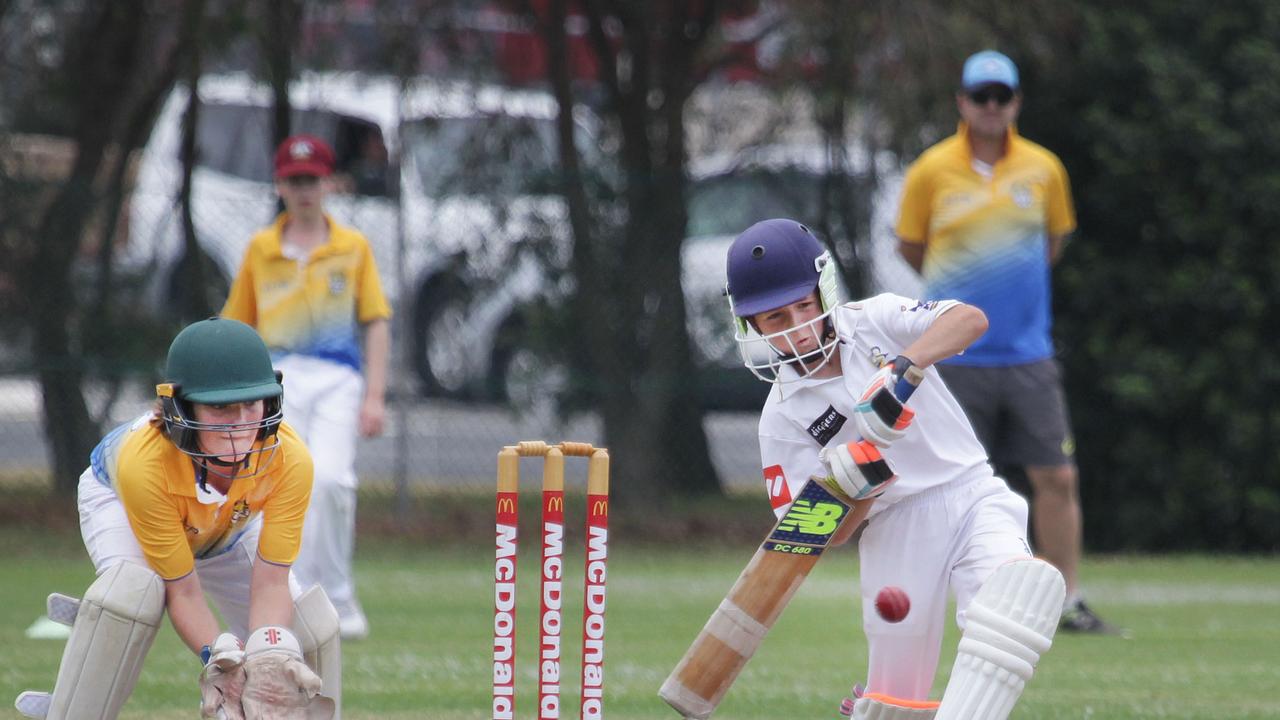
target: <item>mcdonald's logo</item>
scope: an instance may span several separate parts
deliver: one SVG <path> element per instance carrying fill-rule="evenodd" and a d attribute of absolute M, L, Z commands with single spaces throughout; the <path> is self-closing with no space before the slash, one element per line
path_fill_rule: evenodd
<path fill-rule="evenodd" d="M 547 511 L 559 512 L 563 511 L 563 496 L 555 496 L 547 499 L 547 505 L 546 507 Z"/>
<path fill-rule="evenodd" d="M 503 497 L 498 499 L 498 504 L 497 508 L 499 513 L 510 513 L 515 511 L 515 503 L 514 499 L 507 497 Z"/>
<path fill-rule="evenodd" d="M 607 516 L 608 512 L 608 504 L 607 500 L 595 500 L 592 506 L 591 514 L 595 516 Z"/>

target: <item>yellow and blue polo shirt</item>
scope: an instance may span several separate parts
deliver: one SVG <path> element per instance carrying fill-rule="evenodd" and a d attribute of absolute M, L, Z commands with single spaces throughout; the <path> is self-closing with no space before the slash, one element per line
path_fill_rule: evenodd
<path fill-rule="evenodd" d="M 206 494 L 203 502 L 197 491 L 196 471 L 192 459 L 171 442 L 154 422 L 155 415 L 151 413 L 113 429 L 91 453 L 91 467 L 98 481 L 112 489 L 121 501 L 134 534 L 151 568 L 166 580 L 177 580 L 193 571 L 195 560 L 218 556 L 234 548 L 256 517 L 263 518 L 257 553 L 265 561 L 288 566 L 296 560 L 313 481 L 313 464 L 310 454 L 297 434 L 286 423 L 279 426 L 279 447 L 255 457 L 250 466 L 259 461 L 268 462 L 266 470 L 252 477 L 234 479 L 224 500 L 219 502 Z"/>
<path fill-rule="evenodd" d="M 303 259 L 288 258 L 282 250 L 282 234 L 288 214 L 281 214 L 276 221 L 253 236 L 221 315 L 238 320 L 255 327 L 275 356 L 291 353 L 318 357 L 361 369 L 359 325 L 391 316 L 391 310 L 383 292 L 369 241 L 355 229 L 338 224 L 328 215 L 329 239 Z"/>
<path fill-rule="evenodd" d="M 1055 154 L 1010 130 L 1006 154 L 992 167 L 990 178 L 975 168 L 964 122 L 956 134 L 927 149 L 907 170 L 896 232 L 902 242 L 925 245 L 923 272 L 925 299 L 956 299 L 981 308 L 989 318 L 989 331 L 962 354 L 946 361 L 952 364 L 991 366 L 1025 363 L 1052 357 L 1050 260 L 1048 254 L 1048 237 L 1068 234 L 1077 227 L 1066 170 Z"/>

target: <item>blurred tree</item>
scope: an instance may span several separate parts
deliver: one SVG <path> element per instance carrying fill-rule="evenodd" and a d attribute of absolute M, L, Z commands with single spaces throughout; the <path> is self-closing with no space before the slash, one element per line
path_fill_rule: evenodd
<path fill-rule="evenodd" d="M 597 68 L 602 113 L 618 132 L 620 175 L 616 207 L 622 226 L 611 228 L 589 204 L 573 135 L 573 94 L 566 27 L 568 5 L 565 0 L 550 0 L 541 26 L 548 48 L 551 83 L 560 105 L 560 152 L 574 241 L 571 265 L 576 287 L 570 307 L 575 358 L 592 382 L 589 390 L 604 422 L 605 439 L 614 457 L 615 494 L 625 503 L 659 504 L 671 495 L 719 493 L 719 481 L 711 463 L 697 395 L 681 281 L 680 251 L 686 228 L 687 156 L 684 117 L 685 102 L 703 75 L 699 54 L 716 25 L 720 4 L 713 0 L 653 2 L 583 2 L 580 8 Z"/>
<path fill-rule="evenodd" d="M 33 55 L 24 69 L 38 80 L 16 86 L 14 128 L 63 133 L 73 143 L 68 166 L 39 206 L 24 213 L 29 225 L 6 229 L 6 266 L 13 274 L 22 306 L 18 310 L 32 334 L 34 362 L 42 388 L 45 432 L 49 440 L 56 490 L 71 493 L 100 432 L 88 412 L 81 386 L 86 373 L 82 345 L 93 333 L 73 277 L 72 268 L 94 226 L 91 220 L 105 202 L 118 202 L 130 152 L 144 142 L 161 99 L 174 80 L 176 59 L 183 50 L 181 23 L 183 6 L 128 0 L 91 7 L 73 3 L 49 3 L 36 10 L 46 35 L 41 41 L 48 51 Z M 100 244 L 109 246 L 114 222 L 99 226 Z M 32 20 L 14 13 L 3 18 L 5 23 Z M 105 213 L 114 221 L 118 207 Z"/>
<path fill-rule="evenodd" d="M 1146 1 L 1122 6 L 1091 0 L 1078 5 L 1078 23 L 1064 35 L 1070 50 L 1051 60 L 1032 56 L 1033 88 L 1023 118 L 1065 159 L 1077 194 L 1081 229 L 1058 270 L 1057 323 L 1078 441 L 1089 540 L 1103 549 L 1275 550 L 1280 547 L 1280 416 L 1280 347 L 1275 285 L 1280 263 L 1271 235 L 1280 222 L 1280 82 L 1280 6 L 1265 0 L 1250 0 L 1207 7 Z"/>

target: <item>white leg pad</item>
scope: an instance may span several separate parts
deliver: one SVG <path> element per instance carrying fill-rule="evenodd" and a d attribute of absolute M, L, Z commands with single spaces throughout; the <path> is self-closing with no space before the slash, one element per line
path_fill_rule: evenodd
<path fill-rule="evenodd" d="M 314 585 L 295 600 L 293 630 L 301 645 L 306 663 L 322 680 L 322 695 L 333 700 L 335 720 L 341 719 L 342 663 L 338 613 L 320 585 Z"/>
<path fill-rule="evenodd" d="M 51 593 L 47 599 L 47 617 L 53 621 L 68 626 L 72 626 L 79 610 L 80 600 L 60 593 Z"/>
<path fill-rule="evenodd" d="M 851 716 L 852 720 L 934 720 L 937 707 L 937 703 L 920 703 L 900 704 L 893 699 L 881 696 L 872 695 L 859 698 L 854 704 L 853 712 Z"/>
<path fill-rule="evenodd" d="M 48 720 L 114 720 L 135 686 L 145 657 L 157 633 L 164 614 L 165 600 L 164 582 L 156 573 L 138 563 L 122 562 L 106 570 L 91 585 L 78 605 L 52 694 L 27 692 L 19 696 L 17 708 L 30 717 L 41 717 L 40 710 Z M 51 596 L 49 606 L 53 617 L 55 604 Z M 74 604 L 73 598 L 57 596 Z M 59 602 L 59 609 L 65 609 L 65 603 Z"/>
<path fill-rule="evenodd" d="M 1006 720 L 1033 673 L 1040 656 L 1049 649 L 1061 614 L 1065 597 L 1065 584 L 1060 571 L 1045 562 L 1034 558 L 1008 562 L 997 569 L 982 586 L 966 611 L 966 628 L 961 639 L 952 673 L 936 716 L 936 720 Z"/>

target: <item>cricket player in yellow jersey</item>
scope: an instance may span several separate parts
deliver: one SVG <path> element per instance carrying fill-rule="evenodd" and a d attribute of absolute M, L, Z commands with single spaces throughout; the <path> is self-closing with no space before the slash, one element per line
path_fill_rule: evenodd
<path fill-rule="evenodd" d="M 155 409 L 111 431 L 92 452 L 90 466 L 79 479 L 78 502 L 83 539 L 98 576 L 81 601 L 57 594 L 50 597 L 49 615 L 72 626 L 53 693 L 27 692 L 18 697 L 17 708 L 27 716 L 67 720 L 116 717 L 133 688 L 166 609 L 178 636 L 205 664 L 200 679 L 203 717 L 236 718 L 257 716 L 244 709 L 275 694 L 282 682 L 298 691 L 291 696 L 296 705 L 307 706 L 320 689 L 335 699 L 341 692 L 341 666 L 337 613 L 319 587 L 305 592 L 289 573 L 298 551 L 312 483 L 312 458 L 295 432 L 281 421 L 282 376 L 272 368 L 267 348 L 253 329 L 238 321 L 215 318 L 188 325 L 172 342 Z M 211 599 L 228 626 L 221 628 L 205 596 Z M 332 708 L 332 700 L 319 698 L 320 707 Z"/>
<path fill-rule="evenodd" d="M 965 412 L 993 462 L 1023 467 L 1032 487 L 1031 514 L 1036 550 L 1063 572 L 1068 594 L 1061 623 L 1064 631 L 1111 634 L 1121 632 L 1098 617 L 1082 600 L 1077 580 L 1082 528 L 1073 440 L 1051 336 L 1051 270 L 1076 222 L 1066 170 L 1053 152 L 1020 136 L 1014 126 L 1022 101 L 1018 71 L 1008 56 L 989 50 L 974 54 L 965 62 L 956 102 L 962 121 L 956 134 L 927 149 L 907 170 L 896 231 L 902 256 L 924 277 L 926 300 L 953 298 L 981 308 L 989 319 L 989 330 L 962 354 L 939 363 L 939 371 Z"/>
<path fill-rule="evenodd" d="M 385 381 L 390 342 L 389 311 L 368 240 L 357 230 L 339 224 L 324 212 L 325 178 L 333 172 L 333 151 L 319 138 L 298 134 L 283 141 L 275 155 L 276 187 L 286 211 L 253 237 L 221 314 L 255 326 L 269 347 L 277 367 L 290 378 L 290 392 L 284 402 L 284 416 L 310 449 L 315 460 L 315 481 L 295 573 L 304 587 L 320 583 L 339 611 L 343 639 L 366 637 L 369 625 L 356 596 L 352 570 L 357 479 L 354 467 L 357 434 L 367 437 L 381 433 L 385 415 Z"/>

